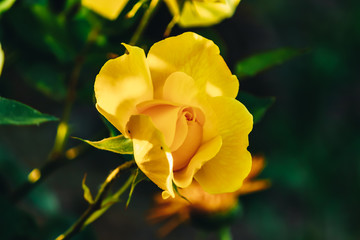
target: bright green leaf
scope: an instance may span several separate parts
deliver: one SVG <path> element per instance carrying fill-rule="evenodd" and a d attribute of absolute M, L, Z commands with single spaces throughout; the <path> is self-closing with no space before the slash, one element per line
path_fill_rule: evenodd
<path fill-rule="evenodd" d="M 250 94 L 244 92 L 240 92 L 237 98 L 237 99 L 245 105 L 249 111 L 253 116 L 253 118 L 254 124 L 258 122 L 259 122 L 266 112 L 269 107 L 274 103 L 275 99 L 274 97 L 269 97 L 263 98 L 254 96 Z"/>
<path fill-rule="evenodd" d="M 260 72 L 280 64 L 284 63 L 284 62 L 293 58 L 305 52 L 303 49 L 285 48 L 280 48 L 274 50 L 268 51 L 264 53 L 254 55 L 247 58 L 241 61 L 237 62 L 235 69 L 235 74 L 240 78 L 246 77 L 250 77 L 254 76 Z"/>
<path fill-rule="evenodd" d="M 1 14 L 9 9 L 10 9 L 10 7 L 14 4 L 16 0 L 2 0 L 0 3 L 0 14 Z"/>
<path fill-rule="evenodd" d="M 121 135 L 114 137 L 106 138 L 100 141 L 92 141 L 86 140 L 79 138 L 75 138 L 81 140 L 96 148 L 103 150 L 111 151 L 112 152 L 122 154 L 133 154 L 133 145 L 131 139 L 126 138 L 122 135 Z"/>
<path fill-rule="evenodd" d="M 55 117 L 50 115 L 44 114 L 26 105 L 16 101 L 0 97 L 0 124 L 23 125 L 31 125 L 38 124 L 49 121 L 56 121 L 59 120 Z"/>
<path fill-rule="evenodd" d="M 84 199 L 90 204 L 92 204 L 94 202 L 93 198 L 91 194 L 91 192 L 87 185 L 85 183 L 86 179 L 86 175 L 85 175 L 82 182 L 82 186 L 84 193 Z"/>

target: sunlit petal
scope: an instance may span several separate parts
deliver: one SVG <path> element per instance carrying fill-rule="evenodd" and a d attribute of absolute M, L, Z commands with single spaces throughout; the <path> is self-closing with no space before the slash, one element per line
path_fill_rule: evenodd
<path fill-rule="evenodd" d="M 153 45 L 149 51 L 147 60 L 148 60 L 154 87 L 155 98 L 161 98 L 166 79 L 174 72 L 183 72 L 190 76 L 194 81 L 199 90 L 206 91 L 209 96 L 223 96 L 234 97 L 237 95 L 239 84 L 237 79 L 231 72 L 223 59 L 219 53 L 219 48 L 210 40 L 206 39 L 201 36 L 191 32 L 187 32 L 175 37 L 170 37 Z"/>
<path fill-rule="evenodd" d="M 239 4 L 240 0 L 210 1 L 206 0 L 204 1 L 185 1 L 183 8 L 181 12 L 178 24 L 183 27 L 208 26 L 216 24 L 225 19 L 231 17 L 234 13 L 238 4 Z"/>
<path fill-rule="evenodd" d="M 127 4 L 128 0 L 82 0 L 81 2 L 83 6 L 84 6 L 90 9 L 108 19 L 113 20 L 117 18 L 125 6 Z"/>
<path fill-rule="evenodd" d="M 200 170 L 196 173 L 195 178 L 204 189 L 206 191 L 210 193 L 218 193 L 231 192 L 235 191 L 241 187 L 243 181 L 250 172 L 252 159 L 251 154 L 247 151 L 248 141 L 248 135 L 252 129 L 253 123 L 252 116 L 245 107 L 245 106 L 236 100 L 231 98 L 221 97 L 216 97 L 209 100 L 218 118 L 218 122 L 219 132 L 222 138 L 222 147 L 216 156 L 212 159 L 204 164 Z"/>
<path fill-rule="evenodd" d="M 95 85 L 95 95 L 97 102 L 96 106 L 100 113 L 106 117 L 120 132 L 127 136 L 127 134 L 124 130 L 125 126 L 131 115 L 137 113 L 136 105 L 144 101 L 152 99 L 153 95 L 153 89 L 148 66 L 145 57 L 144 51 L 138 47 L 134 47 L 124 44 L 129 53 L 108 61 L 102 68 L 96 78 Z"/>

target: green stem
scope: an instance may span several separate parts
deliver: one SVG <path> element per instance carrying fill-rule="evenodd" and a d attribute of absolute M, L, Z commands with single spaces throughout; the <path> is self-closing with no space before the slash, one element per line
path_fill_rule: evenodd
<path fill-rule="evenodd" d="M 56 240 L 65 240 L 69 239 L 76 234 L 81 231 L 89 217 L 95 212 L 101 208 L 103 201 L 107 195 L 112 185 L 122 172 L 130 168 L 136 163 L 133 159 L 132 161 L 126 162 L 118 167 L 110 173 L 105 181 L 102 185 L 93 203 L 91 203 L 87 209 L 79 219 L 65 232 L 56 238 Z M 125 184 L 120 190 L 120 194 L 125 191 L 131 184 Z M 126 189 L 124 186 L 127 186 Z M 132 181 L 127 181 L 130 182 Z"/>
<path fill-rule="evenodd" d="M 151 0 L 150 4 L 148 8 L 144 14 L 136 30 L 129 43 L 131 45 L 136 45 L 136 44 L 147 26 L 160 1 L 161 0 Z"/>
<path fill-rule="evenodd" d="M 57 155 L 62 153 L 68 139 L 69 134 L 69 129 L 68 124 L 71 112 L 74 102 L 76 98 L 76 91 L 79 78 L 81 70 L 85 61 L 85 57 L 88 50 L 92 43 L 95 41 L 99 31 L 99 27 L 95 27 L 90 33 L 88 37 L 87 41 L 82 51 L 78 55 L 75 60 L 74 67 L 70 75 L 68 88 L 67 95 L 65 101 L 63 114 L 60 122 L 58 126 L 57 132 L 54 145 L 50 155 L 51 159 L 53 155 Z"/>
<path fill-rule="evenodd" d="M 64 149 L 69 136 L 69 131 L 68 124 L 72 107 L 76 97 L 76 90 L 80 72 L 84 63 L 86 54 L 88 49 L 95 40 L 98 34 L 99 28 L 96 27 L 92 30 L 82 51 L 76 56 L 74 67 L 70 75 L 69 84 L 62 117 L 58 126 L 54 144 L 47 161 L 41 169 L 35 168 L 29 175 L 28 181 L 24 183 L 11 194 L 10 199 L 15 203 L 19 201 L 24 197 L 36 186 L 55 171 L 77 157 L 86 148 L 84 143 L 77 147 L 69 149 L 64 154 Z M 71 156 L 66 156 L 69 152 Z M 76 152 L 75 156 L 72 155 Z"/>

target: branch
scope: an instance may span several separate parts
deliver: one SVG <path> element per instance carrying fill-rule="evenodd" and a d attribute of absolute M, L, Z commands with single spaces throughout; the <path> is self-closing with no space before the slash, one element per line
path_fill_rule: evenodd
<path fill-rule="evenodd" d="M 115 180 L 119 177 L 120 173 L 130 168 L 135 164 L 134 160 L 126 162 L 125 163 L 119 166 L 114 170 L 110 173 L 105 181 L 102 185 L 93 203 L 91 203 L 87 209 L 79 219 L 65 232 L 56 238 L 56 240 L 64 240 L 69 239 L 76 234 L 81 231 L 89 217 L 96 211 L 101 209 L 102 203 L 104 199 L 107 195 L 114 181 Z"/>

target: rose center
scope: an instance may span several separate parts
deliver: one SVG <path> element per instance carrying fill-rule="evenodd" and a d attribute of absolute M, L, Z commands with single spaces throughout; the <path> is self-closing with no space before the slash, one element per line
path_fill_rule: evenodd
<path fill-rule="evenodd" d="M 202 142 L 203 130 L 203 125 L 205 120 L 203 112 L 199 108 L 193 107 L 173 105 L 171 104 L 151 102 L 149 101 L 138 106 L 139 113 L 150 116 L 156 128 L 160 130 L 163 134 L 165 139 L 165 142 L 170 149 L 173 159 L 173 170 L 176 171 L 180 170 L 186 167 L 196 153 Z"/>
<path fill-rule="evenodd" d="M 187 166 L 193 156 L 194 156 L 201 144 L 203 133 L 203 123 L 197 119 L 196 112 L 197 111 L 193 108 L 188 107 L 188 108 L 183 109 L 182 113 L 178 120 L 179 121 L 186 121 L 187 127 L 187 133 L 184 140 L 183 140 L 181 146 L 171 152 L 174 160 L 173 165 L 173 170 L 175 171 L 180 170 Z M 182 130 L 178 128 L 175 137 L 176 139 L 177 135 L 185 135 L 184 132 L 178 132 Z M 171 147 L 174 148 L 174 142 Z M 199 109 L 196 110 L 201 111 Z"/>

